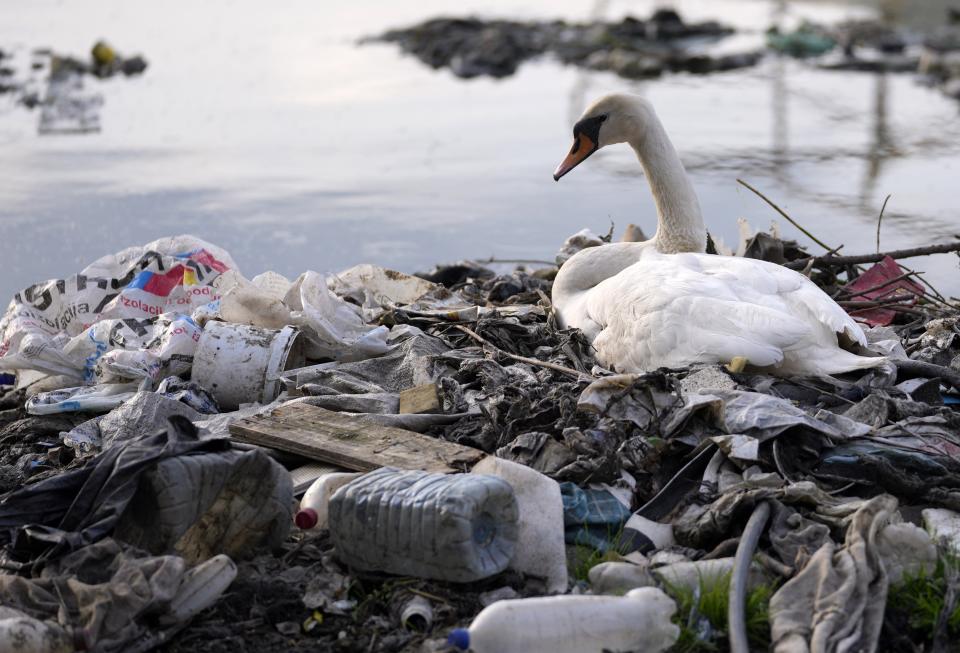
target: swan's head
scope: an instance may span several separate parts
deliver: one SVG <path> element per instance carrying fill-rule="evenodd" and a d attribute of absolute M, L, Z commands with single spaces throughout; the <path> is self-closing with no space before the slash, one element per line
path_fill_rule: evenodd
<path fill-rule="evenodd" d="M 555 171 L 553 178 L 557 181 L 597 150 L 608 145 L 627 142 L 630 136 L 638 134 L 642 129 L 646 116 L 653 112 L 650 104 L 642 97 L 624 94 L 611 94 L 599 99 L 587 108 L 573 127 L 574 143 L 569 153 Z"/>

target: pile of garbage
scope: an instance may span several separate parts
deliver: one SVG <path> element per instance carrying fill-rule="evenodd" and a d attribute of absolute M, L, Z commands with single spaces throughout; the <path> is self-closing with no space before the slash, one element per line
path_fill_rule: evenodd
<path fill-rule="evenodd" d="M 38 134 L 87 133 L 98 132 L 100 128 L 100 109 L 103 103 L 102 95 L 85 89 L 85 77 L 92 76 L 103 80 L 121 74 L 126 77 L 138 76 L 146 70 L 148 63 L 141 55 L 123 56 L 104 40 L 94 43 L 88 59 L 58 54 L 48 48 L 37 48 L 28 54 L 22 51 L 0 51 L 0 94 L 11 93 L 16 103 L 28 109 L 40 108 Z"/>
<path fill-rule="evenodd" d="M 614 73 L 628 79 L 653 78 L 667 72 L 709 73 L 753 66 L 768 52 L 808 60 L 823 70 L 916 73 L 929 82 L 940 86 L 946 94 L 960 99 L 960 24 L 955 17 L 933 33 L 922 33 L 881 20 L 856 20 L 827 25 L 806 21 L 788 29 L 773 24 L 765 33 L 765 43 L 731 52 L 722 41 L 736 30 L 716 22 L 688 23 L 673 9 L 659 9 L 646 20 L 628 16 L 618 22 L 569 23 L 562 21 L 532 21 L 484 20 L 477 18 L 435 18 L 407 28 L 391 30 L 366 42 L 392 42 L 434 69 L 447 68 L 460 79 L 487 76 L 498 78 L 513 75 L 524 61 L 549 54 L 565 64 Z"/>
<path fill-rule="evenodd" d="M 629 16 L 618 22 L 567 23 L 562 21 L 544 21 L 525 22 L 471 18 L 438 18 L 404 29 L 391 30 L 372 40 L 397 43 L 403 51 L 412 54 L 433 68 L 449 68 L 457 77 L 470 78 L 481 76 L 504 77 L 512 75 L 525 60 L 550 53 L 564 63 L 596 70 L 610 71 L 631 79 L 655 77 L 667 71 L 683 71 L 705 73 L 751 66 L 761 57 L 758 51 L 731 53 L 716 52 L 710 47 L 735 31 L 716 22 L 688 23 L 673 9 L 660 9 L 645 21 Z"/>
<path fill-rule="evenodd" d="M 627 375 L 600 368 L 579 331 L 558 329 L 551 316 L 550 289 L 558 267 L 503 269 L 467 261 L 412 276 L 366 264 L 327 277 L 310 271 L 291 281 L 271 271 L 247 280 L 226 251 L 191 236 L 170 237 L 103 257 L 72 277 L 39 283 L 17 293 L 0 322 L 0 492 L 0 650 L 25 641 L 20 650 L 166 651 L 283 650 L 441 651 L 728 650 L 900 650 L 924 643 L 937 647 L 960 637 L 960 310 L 896 260 L 918 252 L 816 257 L 774 234 L 757 233 L 742 244 L 740 253 L 804 270 L 865 324 L 871 348 L 889 357 L 889 366 L 836 378 L 782 378 L 761 374 L 740 362 Z M 565 242 L 558 265 L 582 247 L 604 247 L 607 240 L 584 231 Z"/>

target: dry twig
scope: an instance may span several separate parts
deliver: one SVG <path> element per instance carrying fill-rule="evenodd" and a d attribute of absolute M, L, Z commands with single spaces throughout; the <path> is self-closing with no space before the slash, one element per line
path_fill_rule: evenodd
<path fill-rule="evenodd" d="M 528 364 L 543 367 L 567 374 L 579 380 L 582 377 L 592 378 L 589 374 L 585 374 L 571 368 L 549 362 L 517 355 L 503 350 L 487 340 L 472 330 L 465 326 L 461 325 L 452 325 L 457 329 L 465 333 L 483 345 L 488 346 L 502 354 L 514 360 Z"/>
<path fill-rule="evenodd" d="M 960 252 L 960 240 L 950 243 L 943 243 L 920 247 L 871 254 L 836 256 L 822 256 L 802 258 L 786 263 L 785 267 L 796 270 L 803 270 L 810 261 L 819 266 L 840 267 L 857 264 L 879 262 L 888 256 L 894 259 L 908 258 L 940 253 Z"/>
<path fill-rule="evenodd" d="M 789 222 L 817 244 L 829 252 L 837 251 L 839 248 L 832 248 L 816 237 L 792 218 L 776 204 L 755 188 L 743 180 L 738 178 L 737 182 L 753 192 L 768 204 Z"/>

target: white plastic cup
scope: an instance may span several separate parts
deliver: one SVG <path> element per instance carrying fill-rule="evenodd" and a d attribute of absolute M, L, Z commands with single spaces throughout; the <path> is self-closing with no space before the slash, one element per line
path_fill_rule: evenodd
<path fill-rule="evenodd" d="M 191 378 L 213 394 L 222 410 L 235 410 L 243 403 L 270 403 L 279 395 L 281 388 L 281 373 L 286 370 L 304 366 L 305 360 L 299 330 L 289 325 L 279 330 L 210 320 L 204 327 L 194 357 Z"/>

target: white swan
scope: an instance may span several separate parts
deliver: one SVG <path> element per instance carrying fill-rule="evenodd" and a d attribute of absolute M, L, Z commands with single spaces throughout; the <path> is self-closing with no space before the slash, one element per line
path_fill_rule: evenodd
<path fill-rule="evenodd" d="M 602 146 L 626 142 L 636 151 L 658 208 L 658 229 L 653 239 L 644 242 L 611 244 L 582 250 L 563 264 L 553 284 L 553 301 L 560 325 L 580 328 L 594 344 L 599 362 L 620 372 L 641 372 L 663 367 L 681 367 L 696 363 L 728 362 L 735 356 L 745 356 L 751 365 L 780 374 L 832 374 L 882 365 L 886 358 L 859 356 L 842 347 L 867 343 L 862 329 L 848 314 L 805 276 L 781 266 L 757 260 L 705 254 L 706 232 L 697 197 L 679 158 L 649 102 L 640 97 L 620 94 L 603 97 L 588 108 L 574 127 L 574 146 L 553 175 L 557 181 Z"/>

